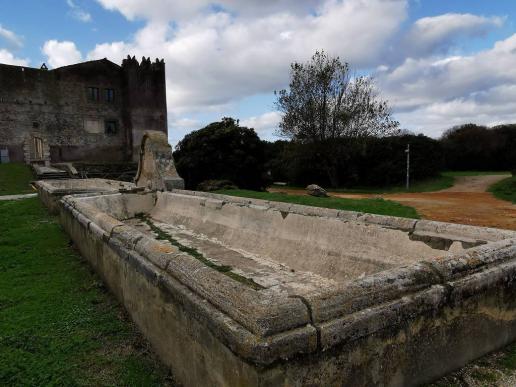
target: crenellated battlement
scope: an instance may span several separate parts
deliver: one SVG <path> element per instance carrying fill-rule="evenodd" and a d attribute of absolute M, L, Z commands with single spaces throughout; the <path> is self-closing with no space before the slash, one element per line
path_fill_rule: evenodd
<path fill-rule="evenodd" d="M 122 71 L 124 79 L 125 89 L 124 95 L 127 107 L 125 121 L 130 129 L 131 135 L 129 140 L 131 143 L 133 160 L 136 161 L 138 157 L 141 143 L 145 131 L 152 130 L 167 133 L 167 117 L 166 94 L 165 63 L 163 59 L 156 59 L 153 63 L 150 57 L 142 57 L 141 61 L 138 61 L 135 56 L 127 56 L 122 63 Z"/>
<path fill-rule="evenodd" d="M 139 72 L 152 71 L 164 71 L 165 67 L 165 63 L 163 59 L 156 58 L 154 62 L 152 62 L 150 57 L 147 58 L 143 56 L 140 62 L 133 56 L 128 55 L 122 62 L 122 69 L 126 70 L 127 69 L 135 69 Z"/>

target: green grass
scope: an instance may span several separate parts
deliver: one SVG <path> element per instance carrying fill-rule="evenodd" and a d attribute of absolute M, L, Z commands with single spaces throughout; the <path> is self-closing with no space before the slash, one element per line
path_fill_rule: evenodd
<path fill-rule="evenodd" d="M 506 179 L 504 179 L 496 183 L 489 187 L 488 191 L 492 193 L 496 197 L 500 199 L 510 201 L 516 204 L 516 176 L 513 176 Z"/>
<path fill-rule="evenodd" d="M 34 179 L 30 167 L 24 164 L 12 163 L 5 164 L 0 164 L 0 195 L 4 195 L 21 194 L 34 192 L 30 185 L 30 181 Z"/>
<path fill-rule="evenodd" d="M 436 178 L 428 179 L 411 183 L 409 189 L 407 190 L 405 185 L 399 185 L 386 187 L 376 188 L 359 187 L 350 189 L 341 189 L 329 190 L 334 192 L 351 193 L 391 194 L 398 193 L 403 193 L 407 192 L 411 193 L 430 192 L 442 190 L 453 186 L 454 182 L 454 177 L 442 175 Z"/>
<path fill-rule="evenodd" d="M 333 192 L 356 194 L 386 194 L 407 193 L 433 192 L 452 187 L 455 181 L 455 177 L 464 176 L 500 175 L 511 173 L 507 171 L 447 171 L 441 173 L 439 177 L 412 182 L 409 189 L 407 190 L 405 184 L 383 187 L 363 187 L 341 188 L 328 188 L 328 191 Z M 306 187 L 296 186 L 288 186 L 275 185 L 274 188 L 290 188 L 303 189 Z"/>
<path fill-rule="evenodd" d="M 153 386 L 172 384 L 168 371 L 157 361 L 150 351 L 147 343 L 128 319 L 122 308 L 112 297 L 86 263 L 72 248 L 69 241 L 55 219 L 49 216 L 36 197 L 24 200 L 0 202 L 0 385 L 120 385 Z"/>
<path fill-rule="evenodd" d="M 428 192 L 437 191 L 451 187 L 454 183 L 454 176 L 442 175 L 441 176 L 411 183 L 409 190 L 407 190 L 405 184 L 383 187 L 364 187 L 342 188 L 328 188 L 328 191 L 333 192 L 357 194 L 389 194 L 411 192 L 409 193 Z M 276 185 L 275 188 L 299 188 L 304 189 L 304 187 L 294 186 L 286 186 Z"/>
<path fill-rule="evenodd" d="M 381 199 L 348 199 L 331 197 L 325 198 L 321 198 L 304 195 L 289 195 L 281 193 L 274 193 L 245 190 L 220 190 L 216 193 L 234 196 L 252 198 L 273 201 L 283 202 L 320 207 L 363 212 L 376 214 L 387 215 L 409 218 L 419 218 L 417 211 L 413 208 L 392 201 Z"/>
<path fill-rule="evenodd" d="M 491 386 L 501 386 L 501 378 L 505 375 L 514 375 L 516 368 L 516 343 L 512 343 L 501 350 L 484 356 L 474 361 L 461 369 L 447 375 L 426 387 L 441 387 L 464 386 L 465 375 L 477 381 L 482 385 Z"/>
<path fill-rule="evenodd" d="M 447 171 L 442 173 L 443 176 L 457 177 L 462 176 L 475 176 L 494 175 L 499 175 L 510 174 L 510 172 L 506 171 Z"/>
<path fill-rule="evenodd" d="M 482 368 L 474 370 L 471 374 L 471 376 L 475 379 L 479 381 L 486 382 L 491 382 L 489 383 L 495 382 L 499 379 L 498 378 L 496 374 L 487 370 L 481 369 Z"/>
<path fill-rule="evenodd" d="M 507 370 L 514 371 L 516 370 L 516 343 L 514 343 L 504 349 L 502 355 L 497 360 L 498 364 L 502 367 Z"/>

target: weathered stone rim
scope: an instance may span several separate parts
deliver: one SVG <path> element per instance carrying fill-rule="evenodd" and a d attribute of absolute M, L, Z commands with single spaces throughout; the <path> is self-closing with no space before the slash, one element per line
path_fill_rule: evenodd
<path fill-rule="evenodd" d="M 478 289 L 487 282 L 508 280 L 507 273 L 501 277 L 495 273 L 499 265 L 507 268 L 514 278 L 516 271 L 516 233 L 510 231 L 463 226 L 472 234 L 479 233 L 486 239 L 500 239 L 469 250 L 464 253 L 440 259 L 428 260 L 388 270 L 355 280 L 346 285 L 301 299 L 295 297 L 288 300 L 298 304 L 295 308 L 300 318 L 292 325 L 270 325 L 266 313 L 271 311 L 267 308 L 262 308 L 260 313 L 242 315 L 220 307 L 209 292 L 199 292 L 199 287 L 195 286 L 195 278 L 180 277 L 141 255 L 144 242 L 164 245 L 142 234 L 105 213 L 100 212 L 80 198 L 92 199 L 97 196 L 121 194 L 104 193 L 100 195 L 87 194 L 67 196 L 62 199 L 62 208 L 70 213 L 85 227 L 95 233 L 123 256 L 130 257 L 141 267 L 147 267 L 155 278 L 157 286 L 162 286 L 171 292 L 180 285 L 190 290 L 186 297 L 192 305 L 202 303 L 198 315 L 229 348 L 246 360 L 265 365 L 300 354 L 329 349 L 342 343 L 355 340 L 378 329 L 378 325 L 371 324 L 371 320 L 383 318 L 386 322 L 383 326 L 402 324 L 403 320 L 393 317 L 392 308 L 414 313 L 426 308 L 437 308 L 448 300 L 453 293 L 457 299 L 457 292 L 467 294 L 472 288 Z M 438 233 L 448 229 L 456 229 L 458 225 L 426 221 L 411 220 L 258 200 L 235 198 L 223 195 L 175 190 L 176 194 L 194 195 L 222 201 L 221 205 L 227 204 L 260 206 L 273 210 L 299 213 L 312 216 L 333 216 L 345 221 L 355 221 L 378 224 L 405 230 L 431 230 Z M 230 281 L 215 271 L 205 272 L 218 284 Z M 254 297 L 245 298 L 244 303 L 260 303 L 259 291 L 253 291 Z M 232 283 L 232 292 L 250 292 Z M 360 326 L 361 333 L 357 334 L 353 326 Z M 456 285 L 468 282 L 468 287 Z M 271 307 L 270 298 L 267 307 Z M 273 298 L 272 302 L 281 301 Z M 385 315 L 392 316 L 386 320 Z"/>

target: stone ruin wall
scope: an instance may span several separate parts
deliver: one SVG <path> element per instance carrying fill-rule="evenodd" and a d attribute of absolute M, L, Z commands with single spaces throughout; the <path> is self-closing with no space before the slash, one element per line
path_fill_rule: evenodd
<path fill-rule="evenodd" d="M 42 138 L 48 151 L 48 156 L 52 162 L 74 161 L 113 162 L 137 160 L 139 152 L 133 150 L 138 148 L 144 131 L 150 129 L 167 132 L 166 113 L 166 94 L 163 62 L 150 64 L 150 60 L 143 61 L 141 66 L 135 58 L 126 60 L 121 67 L 107 60 L 93 61 L 65 67 L 49 71 L 9 65 L 0 65 L 0 149 L 8 148 L 11 161 L 22 162 L 26 160 L 27 144 L 35 136 Z M 88 101 L 87 87 L 95 87 L 99 89 L 100 101 Z M 110 135 L 105 133 L 105 120 L 117 121 L 117 133 Z M 103 93 L 106 88 L 114 89 L 115 97 L 113 102 L 105 102 Z"/>

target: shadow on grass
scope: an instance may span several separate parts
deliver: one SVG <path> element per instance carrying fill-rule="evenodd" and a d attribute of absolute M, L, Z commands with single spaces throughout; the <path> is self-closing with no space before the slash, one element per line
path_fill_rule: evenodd
<path fill-rule="evenodd" d="M 0 195 L 7 195 L 31 193 L 35 191 L 30 187 L 30 181 L 34 179 L 31 169 L 28 165 L 17 163 L 10 163 L 6 164 L 0 164 Z"/>

